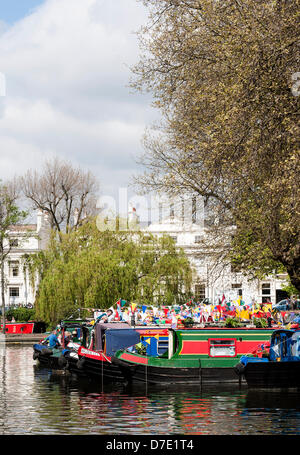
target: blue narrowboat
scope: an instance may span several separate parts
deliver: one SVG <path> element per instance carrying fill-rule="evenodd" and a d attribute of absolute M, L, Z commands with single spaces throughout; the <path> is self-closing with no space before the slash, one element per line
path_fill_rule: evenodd
<path fill-rule="evenodd" d="M 240 376 L 244 377 L 249 388 L 300 388 L 300 330 L 278 329 L 273 332 L 271 338 L 270 343 L 269 352 L 260 358 L 258 357 L 242 356 L 239 362 L 235 367 L 235 372 Z"/>

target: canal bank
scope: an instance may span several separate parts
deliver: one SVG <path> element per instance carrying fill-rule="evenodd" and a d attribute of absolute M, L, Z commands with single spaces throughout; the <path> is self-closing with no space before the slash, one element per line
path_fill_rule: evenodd
<path fill-rule="evenodd" d="M 4 342 L 10 344 L 22 344 L 26 345 L 29 344 L 36 343 L 45 338 L 50 333 L 34 333 L 32 334 L 8 334 L 2 335 L 1 340 L 1 342 Z"/>

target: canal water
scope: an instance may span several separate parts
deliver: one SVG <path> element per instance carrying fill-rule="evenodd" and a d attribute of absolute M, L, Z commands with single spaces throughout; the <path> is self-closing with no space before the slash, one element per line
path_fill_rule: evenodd
<path fill-rule="evenodd" d="M 32 347 L 21 345 L 7 345 L 0 358 L 0 435 L 198 435 L 300 435 L 300 399 L 297 392 L 251 392 L 245 387 L 231 386 L 226 388 L 222 387 L 183 388 L 162 389 L 158 387 L 147 388 L 143 385 L 129 389 L 121 385 L 109 386 L 65 376 L 52 374 L 50 370 L 38 367 L 32 357 Z"/>

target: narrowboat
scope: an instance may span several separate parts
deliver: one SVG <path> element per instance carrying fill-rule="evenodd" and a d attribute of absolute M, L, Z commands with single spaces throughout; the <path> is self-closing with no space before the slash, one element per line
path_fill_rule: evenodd
<path fill-rule="evenodd" d="M 151 356 L 155 356 L 164 353 L 168 348 L 168 330 L 164 328 L 150 327 L 137 327 L 133 328 L 124 322 L 113 322 L 111 323 L 96 323 L 92 331 L 88 327 L 84 327 L 83 332 L 83 340 L 82 344 L 78 350 L 78 359 L 77 363 L 75 353 L 66 353 L 64 354 L 68 361 L 68 366 L 69 370 L 78 374 L 94 378 L 101 378 L 107 381 L 118 381 L 123 382 L 124 378 L 119 368 L 112 363 L 111 358 L 119 349 L 130 348 L 132 351 L 136 345 L 140 343 L 144 346 L 147 354 Z"/>
<path fill-rule="evenodd" d="M 265 352 L 265 357 L 259 357 L 241 356 L 239 363 L 235 366 L 235 371 L 239 377 L 243 375 L 249 388 L 300 388 L 300 330 L 296 330 L 278 329 L 273 332 L 271 338 L 269 346 L 269 352 Z"/>
<path fill-rule="evenodd" d="M 5 325 L 5 333 L 8 334 L 25 334 L 42 333 L 45 329 L 45 324 L 41 322 L 31 321 L 27 321 L 29 322 L 6 322 Z M 1 324 L 1 332 L 3 329 L 3 324 Z"/>
<path fill-rule="evenodd" d="M 168 349 L 163 355 L 154 357 L 123 350 L 118 350 L 111 360 L 113 364 L 119 367 L 126 382 L 146 382 L 150 384 L 183 384 L 222 383 L 242 382 L 242 378 L 236 375 L 234 367 L 241 356 L 256 350 L 259 343 L 268 340 L 273 330 L 260 328 L 224 328 L 212 327 L 208 328 L 176 330 L 168 329 Z"/>
<path fill-rule="evenodd" d="M 83 320 L 65 320 L 60 322 L 61 330 L 61 345 L 56 348 L 50 348 L 44 343 L 42 341 L 33 345 L 33 359 L 39 361 L 41 365 L 46 366 L 50 368 L 57 369 L 61 369 L 66 367 L 67 363 L 63 354 L 65 351 L 76 352 L 80 346 L 80 342 L 82 334 L 82 328 L 87 322 Z M 66 335 L 72 335 L 72 342 L 66 341 Z"/>

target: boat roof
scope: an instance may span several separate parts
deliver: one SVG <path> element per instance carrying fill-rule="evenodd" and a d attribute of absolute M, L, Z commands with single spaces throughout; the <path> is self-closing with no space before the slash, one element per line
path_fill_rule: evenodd
<path fill-rule="evenodd" d="M 116 330 L 118 331 L 127 329 L 126 330 L 130 329 L 133 330 L 130 325 L 125 322 L 113 322 L 111 323 L 99 323 L 95 324 L 94 328 L 95 332 L 95 349 L 98 350 L 102 350 L 103 348 L 103 343 L 102 338 L 106 331 L 109 330 Z"/>

